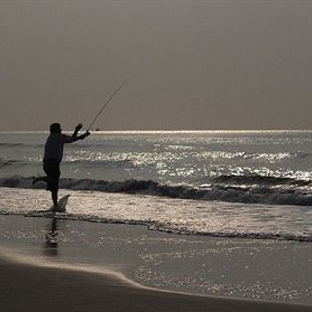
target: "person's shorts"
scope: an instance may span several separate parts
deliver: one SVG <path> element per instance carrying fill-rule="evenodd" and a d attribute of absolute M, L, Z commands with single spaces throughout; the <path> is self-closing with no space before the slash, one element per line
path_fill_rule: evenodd
<path fill-rule="evenodd" d="M 60 162 L 56 160 L 50 159 L 48 160 L 44 160 L 44 163 L 43 168 L 45 172 L 47 175 L 47 190 L 53 191 L 59 189 L 60 170 Z"/>

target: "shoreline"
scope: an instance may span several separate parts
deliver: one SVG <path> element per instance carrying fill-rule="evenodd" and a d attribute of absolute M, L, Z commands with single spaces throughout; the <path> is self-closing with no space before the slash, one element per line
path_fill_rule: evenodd
<path fill-rule="evenodd" d="M 311 307 L 310 301 L 304 302 L 293 300 L 275 300 L 279 297 L 257 296 L 264 286 L 259 284 L 257 289 L 252 289 L 250 293 L 243 289 L 247 296 L 236 295 L 235 288 L 226 288 L 216 291 L 218 280 L 227 280 L 224 285 L 239 284 L 242 277 L 246 283 L 251 283 L 249 275 L 255 274 L 259 270 L 266 270 L 286 254 L 281 253 L 287 251 L 289 264 L 293 264 L 296 259 L 289 259 L 304 249 L 303 255 L 311 251 L 310 244 L 303 243 L 295 244 L 288 242 L 264 242 L 259 240 L 194 237 L 163 233 L 148 230 L 144 227 L 129 225 L 120 225 L 100 224 L 77 221 L 59 220 L 59 243 L 57 248 L 47 248 L 44 243 L 45 234 L 50 230 L 51 218 L 27 218 L 20 216 L 1 216 L 0 218 L 0 260 L 1 274 L 10 276 L 5 267 L 13 271 L 20 270 L 28 282 L 32 280 L 32 276 L 28 274 L 28 269 L 41 271 L 48 275 L 47 279 L 57 284 L 51 272 L 63 272 L 66 282 L 73 276 L 89 274 L 95 277 L 97 287 L 101 288 L 113 284 L 117 287 L 116 292 L 123 292 L 126 286 L 126 293 L 134 291 L 140 296 L 171 298 L 178 296 L 180 301 L 190 297 L 196 297 L 185 302 L 197 302 L 190 311 L 200 311 L 198 300 L 208 308 L 212 304 L 217 306 L 216 311 L 227 311 L 227 306 L 238 305 L 243 312 L 245 305 L 255 305 L 257 311 L 264 311 L 269 306 L 268 311 L 284 311 L 286 306 L 294 311 L 308 311 Z M 257 260 L 253 254 L 257 251 L 264 258 L 265 252 L 269 252 L 268 264 L 262 259 L 261 268 L 256 268 Z M 14 289 L 20 289 L 16 296 L 25 296 L 21 293 L 23 280 L 6 278 L 14 285 Z M 283 272 L 277 272 L 273 267 L 273 273 L 278 279 Z M 83 285 L 91 283 L 92 289 L 92 278 L 88 278 L 85 282 L 80 281 Z M 204 284 L 205 279 L 211 279 L 215 282 Z M 57 290 L 53 288 L 49 292 L 57 295 Z M 149 307 L 145 306 L 143 310 L 154 311 Z M 200 288 L 196 288 L 195 282 L 199 284 Z M 1 289 L 6 287 L 3 281 Z M 221 276 L 225 271 L 228 276 Z M 305 268 L 309 273 L 310 267 Z M 269 278 L 265 276 L 264 282 Z M 203 275 L 206 270 L 208 275 Z M 103 286 L 99 280 L 103 280 Z M 28 301 L 27 298 L 20 299 Z M 27 285 L 23 286 L 27 290 Z M 203 289 L 203 293 L 198 292 Z"/>

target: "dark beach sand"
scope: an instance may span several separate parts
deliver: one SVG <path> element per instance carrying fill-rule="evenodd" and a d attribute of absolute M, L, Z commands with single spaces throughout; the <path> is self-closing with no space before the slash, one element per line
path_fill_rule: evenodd
<path fill-rule="evenodd" d="M 41 311 L 39 312 L 105 311 L 109 312 L 114 311 L 196 311 L 266 311 L 270 312 L 281 311 L 312 311 L 312 306 L 228 298 L 226 297 L 200 296 L 160 290 L 141 286 L 133 281 L 129 272 L 138 265 L 139 260 L 137 255 L 141 248 L 149 248 L 143 241 L 148 241 L 153 237 L 151 248 L 154 250 L 163 246 L 167 238 L 166 234 L 161 234 L 155 231 L 148 231 L 144 228 L 127 226 L 95 224 L 73 221 L 60 221 L 59 227 L 60 231 L 58 248 L 44 248 L 44 238 L 46 231 L 50 228 L 51 220 L 42 218 L 27 218 L 20 216 L 0 216 L 0 312 Z M 178 237 L 172 240 L 170 235 L 170 243 L 165 249 L 172 248 L 176 245 Z M 186 244 L 183 237 L 182 246 Z M 214 243 L 220 241 L 213 239 Z"/>
<path fill-rule="evenodd" d="M 242 300 L 195 296 L 147 289 L 133 286 L 113 277 L 87 272 L 23 264 L 1 259 L 0 264 L 0 292 L 1 312 L 26 311 L 36 312 L 49 311 L 67 312 L 72 311 L 129 311 L 236 311 L 265 311 L 272 312 L 279 311 L 283 312 L 288 311 L 312 311 L 311 307 L 306 306 L 270 303 Z"/>

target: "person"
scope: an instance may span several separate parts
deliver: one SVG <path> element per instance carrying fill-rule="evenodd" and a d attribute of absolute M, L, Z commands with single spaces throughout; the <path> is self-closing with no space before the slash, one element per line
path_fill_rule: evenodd
<path fill-rule="evenodd" d="M 62 133 L 62 129 L 60 123 L 53 123 L 50 127 L 50 134 L 45 144 L 43 163 L 43 168 L 47 176 L 42 177 L 38 177 L 33 179 L 33 185 L 39 181 L 43 181 L 47 183 L 47 189 L 51 192 L 53 204 L 53 210 L 57 211 L 58 207 L 58 199 L 59 181 L 61 173 L 60 170 L 60 166 L 63 156 L 63 150 L 64 144 L 68 143 L 72 143 L 84 139 L 90 135 L 90 131 L 87 131 L 83 134 L 78 136 L 78 133 L 82 127 L 82 124 L 78 124 L 75 128 L 75 130 L 71 136 Z"/>

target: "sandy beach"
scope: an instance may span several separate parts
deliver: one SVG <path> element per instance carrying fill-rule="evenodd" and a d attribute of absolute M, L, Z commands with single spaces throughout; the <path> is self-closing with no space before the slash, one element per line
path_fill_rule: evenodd
<path fill-rule="evenodd" d="M 140 285 L 132 272 L 136 272 L 142 264 L 137 256 L 140 251 L 140 243 L 136 239 L 136 234 L 146 240 L 153 237 L 163 243 L 162 236 L 167 234 L 150 231 L 140 227 L 98 224 L 68 221 L 60 224 L 58 248 L 48 248 L 45 244 L 45 233 L 49 231 L 50 219 L 38 218 L 27 218 L 19 216 L 0 216 L 1 232 L 0 267 L 1 271 L 0 288 L 1 311 L 156 311 L 285 311 L 311 311 L 311 305 L 269 302 L 257 300 L 230 298 L 223 296 L 202 296 L 191 294 L 186 294 L 148 287 Z M 99 230 L 99 226 L 105 232 L 107 240 L 104 244 L 101 240 L 105 240 Z M 119 242 L 123 241 L 123 245 L 117 244 L 119 235 Z M 93 243 L 89 242 L 93 235 Z M 193 264 L 198 265 L 195 258 Z M 167 238 L 171 240 L 176 238 L 171 237 Z M 156 244 L 155 249 L 160 248 Z"/>
<path fill-rule="evenodd" d="M 118 311 L 256 311 L 298 311 L 311 311 L 311 307 L 306 306 L 279 304 L 241 300 L 194 296 L 154 290 L 149 290 L 125 284 L 121 281 L 108 276 L 80 271 L 73 271 L 60 268 L 46 268 L 15 263 L 1 260 L 0 264 L 1 272 L 0 292 L 1 310 L 6 312 L 15 311 Z"/>

